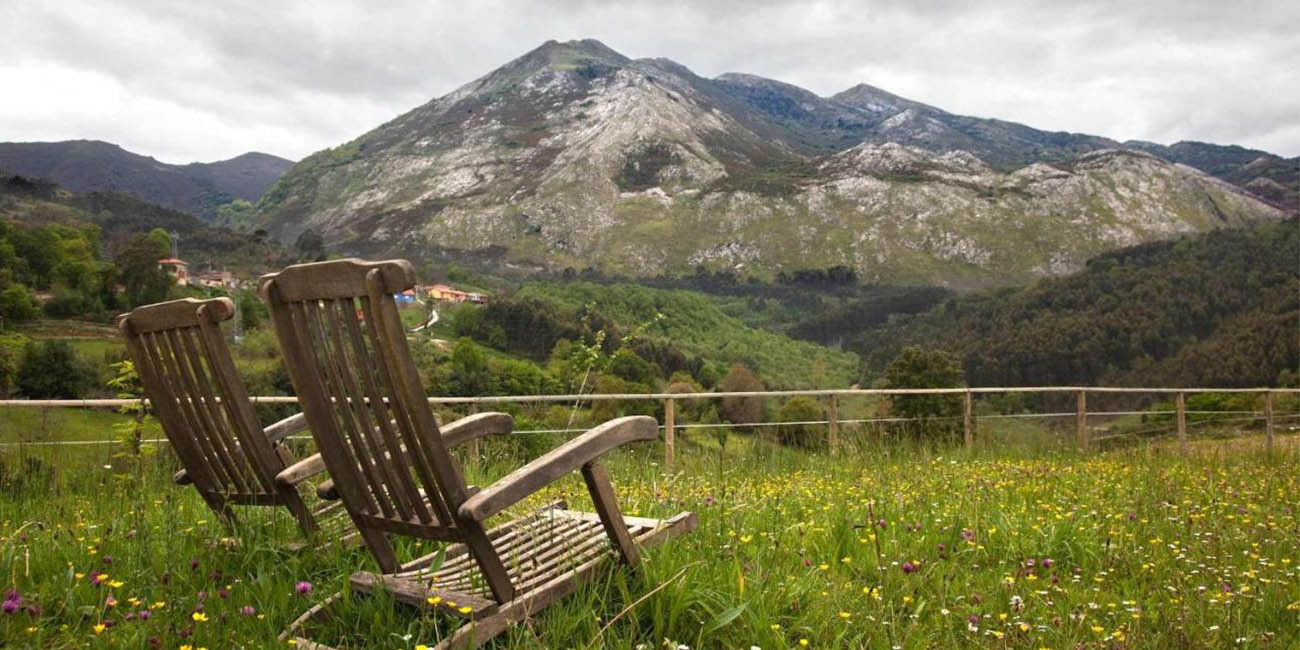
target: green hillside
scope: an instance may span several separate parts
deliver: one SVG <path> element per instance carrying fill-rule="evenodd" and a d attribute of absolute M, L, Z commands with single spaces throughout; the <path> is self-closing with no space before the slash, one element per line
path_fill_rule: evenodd
<path fill-rule="evenodd" d="M 821 387 L 846 387 L 854 381 L 858 363 L 856 355 L 793 339 L 770 331 L 748 326 L 738 318 L 724 313 L 715 298 L 690 291 L 657 289 L 629 284 L 604 285 L 586 282 L 539 282 L 526 284 L 517 291 L 516 298 L 538 300 L 566 312 L 578 313 L 591 304 L 601 314 L 626 329 L 645 323 L 654 323 L 647 329 L 647 335 L 665 337 L 685 353 L 723 364 L 739 363 L 748 366 L 761 376 L 769 388 L 778 389 Z"/>
<path fill-rule="evenodd" d="M 903 346 L 918 345 L 950 351 L 962 361 L 971 385 L 1152 385 L 1257 386 L 1293 381 L 1300 362 L 1300 221 L 1291 220 L 1236 229 L 1225 229 L 1176 241 L 1144 245 L 1095 258 L 1084 271 L 1066 277 L 1042 280 L 1031 285 L 952 298 L 919 315 L 901 315 L 851 336 L 847 345 L 862 355 L 867 376 L 875 375 Z"/>

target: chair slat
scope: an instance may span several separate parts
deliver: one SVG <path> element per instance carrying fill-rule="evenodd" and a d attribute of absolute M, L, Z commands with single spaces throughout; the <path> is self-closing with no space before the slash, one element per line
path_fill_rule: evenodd
<path fill-rule="evenodd" d="M 210 366 L 205 360 L 201 352 L 200 330 L 196 327 L 174 330 L 180 340 L 190 369 L 200 393 L 200 407 L 224 449 L 232 465 L 239 473 L 249 492 L 274 493 L 273 483 L 265 473 L 259 473 L 252 463 L 251 454 L 246 451 L 240 437 L 234 434 L 235 421 L 229 409 L 227 396 L 222 393 Z"/>
<path fill-rule="evenodd" d="M 363 339 L 356 318 L 356 308 L 353 299 L 335 300 L 336 313 L 333 322 L 347 331 L 346 339 L 350 344 L 352 362 L 351 367 L 359 377 L 358 393 L 364 388 L 364 397 L 368 412 L 375 422 L 373 431 L 377 430 L 384 447 L 390 453 L 390 461 L 385 465 L 395 472 L 409 472 L 412 460 L 403 448 L 394 427 L 393 414 L 384 396 L 379 390 L 372 373 L 373 358 Z M 394 482 L 416 518 L 425 523 L 433 522 L 433 516 L 424 497 L 420 494 L 411 480 L 397 481 L 394 475 Z M 343 338 L 341 333 L 335 332 L 336 336 Z"/>
<path fill-rule="evenodd" d="M 348 406 L 345 410 L 352 425 L 352 434 L 357 443 L 369 449 L 375 491 L 383 494 L 396 512 L 388 515 L 399 520 L 409 520 L 412 515 L 411 502 L 418 498 L 418 494 L 408 489 L 410 481 L 402 481 L 394 467 L 394 462 L 401 449 L 388 449 L 371 421 L 371 407 L 360 390 L 353 372 L 354 359 L 350 359 L 341 333 L 333 300 L 322 301 L 318 311 L 325 343 L 323 348 L 334 360 L 330 367 L 336 374 L 336 397 Z"/>
<path fill-rule="evenodd" d="M 393 421 L 404 445 L 410 452 L 409 457 L 428 494 L 428 502 L 433 508 L 437 520 L 445 525 L 451 525 L 454 520 L 434 478 L 434 470 L 428 459 L 423 439 L 409 409 L 405 408 L 405 403 L 396 392 L 394 375 L 382 343 L 382 337 L 379 325 L 380 317 L 376 302 L 368 295 L 362 295 L 359 300 L 366 330 L 376 354 L 372 355 L 370 366 L 375 370 L 389 398 L 389 408 L 394 416 Z"/>
<path fill-rule="evenodd" d="M 261 433 L 262 428 L 246 389 L 234 366 L 233 360 L 215 320 L 208 318 L 200 318 L 197 334 L 211 373 L 223 397 L 222 404 L 228 413 L 228 420 L 236 432 L 244 431 Z M 286 459 L 273 446 L 244 442 L 240 447 L 255 470 L 254 475 L 259 478 L 268 493 L 276 493 L 277 487 L 274 483 L 274 476 L 292 462 L 292 458 Z M 200 312 L 206 310 L 219 303 L 211 303 L 200 308 Z"/>
<path fill-rule="evenodd" d="M 127 320 L 122 326 L 128 349 L 136 363 L 137 371 L 150 394 L 152 408 L 159 418 L 172 441 L 172 446 L 186 468 L 197 489 L 207 492 L 218 488 L 220 480 L 206 462 L 204 452 L 198 448 L 194 436 L 190 434 L 188 424 L 179 410 L 177 400 L 154 348 L 146 339 L 147 335 L 142 335 L 132 330 L 132 324 Z"/>
<path fill-rule="evenodd" d="M 236 492 L 242 489 L 225 460 L 224 455 L 215 450 L 204 425 L 193 408 L 195 391 L 183 377 L 178 367 L 177 359 L 166 337 L 166 329 L 145 335 L 156 351 L 156 357 L 166 372 L 165 379 L 171 385 L 179 389 L 174 401 L 177 411 L 185 421 L 187 431 L 192 435 L 198 449 L 202 450 L 204 457 L 203 462 L 211 468 L 220 485 L 213 487 L 220 491 Z"/>
<path fill-rule="evenodd" d="M 190 356 L 185 349 L 187 338 L 183 340 L 178 330 L 162 331 L 162 337 L 167 343 L 188 396 L 186 402 L 196 421 L 202 438 L 206 440 L 216 456 L 226 469 L 232 484 L 237 492 L 249 492 L 250 488 L 237 456 L 238 452 L 237 447 L 224 435 L 225 423 L 214 420 L 212 411 L 208 408 L 215 401 L 206 387 L 201 388 L 204 382 L 198 376 L 202 369 L 192 368 Z"/>
<path fill-rule="evenodd" d="M 304 302 L 294 304 L 295 311 L 300 317 L 301 333 L 314 342 L 307 350 L 313 364 L 316 377 L 324 391 L 323 397 L 331 406 L 329 412 L 354 480 L 361 489 L 360 494 L 365 498 L 366 514 L 392 517 L 394 511 L 375 473 L 371 459 L 371 451 L 356 439 L 355 424 L 350 410 L 351 406 L 339 398 L 338 381 L 333 360 L 322 347 L 326 344 L 319 318 L 319 305 L 317 301 Z"/>

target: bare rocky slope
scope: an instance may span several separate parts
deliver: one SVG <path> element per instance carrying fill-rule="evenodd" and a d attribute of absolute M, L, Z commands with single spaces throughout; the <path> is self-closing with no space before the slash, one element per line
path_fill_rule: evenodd
<path fill-rule="evenodd" d="M 1148 241 L 1283 216 L 1282 210 L 1201 171 L 1095 136 L 1047 133 L 1012 123 L 957 116 L 863 85 L 827 99 L 786 84 L 735 73 L 707 80 L 664 58 L 631 60 L 595 41 L 546 44 L 443 97 L 431 101 L 344 145 L 309 156 L 280 178 L 258 204 L 257 223 L 288 243 L 310 228 L 339 252 L 370 255 L 397 254 L 426 259 L 458 254 L 522 268 L 592 267 L 630 274 L 655 274 L 701 266 L 765 274 L 791 269 L 851 265 L 865 280 L 943 284 L 966 287 L 1006 284 L 1075 270 L 1097 253 Z"/>

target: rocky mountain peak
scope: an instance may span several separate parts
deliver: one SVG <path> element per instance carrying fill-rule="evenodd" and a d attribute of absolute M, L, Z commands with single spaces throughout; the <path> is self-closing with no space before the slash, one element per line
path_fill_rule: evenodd
<path fill-rule="evenodd" d="M 699 266 L 764 271 L 844 264 L 875 281 L 939 282 L 964 286 L 998 284 L 1072 270 L 1090 256 L 1116 247 L 1220 225 L 1276 216 L 1276 212 L 1236 190 L 1193 171 L 1152 158 L 1139 165 L 1102 164 L 1108 154 L 1070 165 L 1080 154 L 1117 145 L 1103 138 L 1046 132 L 1007 122 L 959 116 L 862 84 L 827 99 L 785 82 L 735 72 L 709 80 L 668 59 L 629 59 L 596 41 L 551 42 L 338 148 L 310 156 L 282 178 L 257 207 L 261 225 L 288 243 L 310 227 L 342 254 L 451 256 L 523 268 L 595 267 L 634 275 Z M 1023 175 L 1012 171 L 1040 162 Z"/>

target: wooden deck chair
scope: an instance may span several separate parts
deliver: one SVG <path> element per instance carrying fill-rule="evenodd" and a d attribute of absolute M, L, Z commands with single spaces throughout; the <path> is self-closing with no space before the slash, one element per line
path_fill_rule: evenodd
<path fill-rule="evenodd" d="M 212 509 L 227 523 L 233 522 L 232 505 L 282 506 L 287 508 L 305 534 L 317 531 L 322 518 L 343 522 L 341 504 L 320 502 L 315 508 L 308 508 L 297 489 L 298 483 L 325 470 L 319 453 L 297 463 L 282 442 L 288 436 L 306 429 L 307 419 L 300 413 L 263 428 L 256 417 L 244 385 L 234 367 L 230 352 L 218 324 L 234 315 L 233 304 L 227 297 L 203 301 L 189 298 L 140 307 L 118 317 L 117 323 L 144 387 L 144 391 L 183 467 L 174 478 L 176 484 L 192 484 Z M 341 529 L 327 532 L 349 532 L 343 523 L 329 527 Z"/>
<path fill-rule="evenodd" d="M 371 262 L 349 259 L 291 266 L 260 279 L 260 292 L 266 302 L 296 391 L 341 500 L 382 571 L 360 572 L 349 577 L 354 592 L 385 590 L 402 602 L 468 619 L 437 648 L 474 648 L 570 592 L 615 553 L 630 565 L 638 561 L 638 546 L 648 546 L 694 529 L 696 516 L 686 511 L 664 521 L 622 516 L 600 455 L 625 443 L 656 438 L 657 422 L 650 417 L 627 417 L 607 422 L 550 451 L 480 491 L 468 488 L 448 448 L 500 428 L 495 426 L 459 427 L 441 435 L 408 349 L 393 295 L 415 286 L 414 268 L 405 260 Z M 581 471 L 597 513 L 574 512 L 557 503 L 489 530 L 486 520 L 573 471 Z M 396 557 L 389 534 L 453 543 L 443 550 L 402 564 Z M 283 636 L 289 639 L 304 621 L 322 612 L 319 605 L 292 624 Z M 504 414 L 481 414 L 482 422 L 509 420 Z M 299 637 L 299 647 L 325 647 Z"/>

